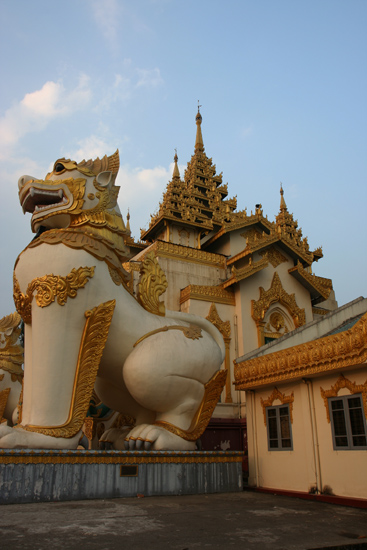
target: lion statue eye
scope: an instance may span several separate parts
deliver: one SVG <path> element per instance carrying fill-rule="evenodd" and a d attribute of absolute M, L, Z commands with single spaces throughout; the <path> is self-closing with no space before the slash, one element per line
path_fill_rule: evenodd
<path fill-rule="evenodd" d="M 62 172 L 65 168 L 63 164 L 59 163 L 58 162 L 55 166 L 54 171 L 57 173 Z"/>

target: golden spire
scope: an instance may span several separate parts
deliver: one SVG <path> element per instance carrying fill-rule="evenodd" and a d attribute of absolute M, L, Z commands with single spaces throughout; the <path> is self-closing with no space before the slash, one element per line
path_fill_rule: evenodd
<path fill-rule="evenodd" d="M 287 208 L 284 197 L 284 191 L 282 185 L 282 183 L 280 183 L 280 193 L 281 197 L 280 206 L 280 211 L 282 212 L 287 211 Z"/>
<path fill-rule="evenodd" d="M 199 150 L 202 151 L 204 150 L 203 138 L 202 137 L 201 127 L 202 117 L 200 113 L 200 109 L 201 105 L 198 104 L 198 112 L 196 116 L 197 132 L 196 134 L 195 151 Z"/>
<path fill-rule="evenodd" d="M 180 175 L 177 162 L 178 162 L 177 149 L 175 149 L 174 164 L 173 175 L 173 179 L 178 178 L 179 180 L 180 176 Z"/>
<path fill-rule="evenodd" d="M 130 224 L 130 215 L 129 210 L 128 208 L 127 219 L 126 217 L 127 221 L 126 228 L 127 232 L 131 233 Z"/>

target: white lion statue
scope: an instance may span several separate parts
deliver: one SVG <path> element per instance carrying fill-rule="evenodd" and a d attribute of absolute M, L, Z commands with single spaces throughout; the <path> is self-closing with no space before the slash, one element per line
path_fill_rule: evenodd
<path fill-rule="evenodd" d="M 110 408 L 133 420 L 106 431 L 102 439 L 115 449 L 146 450 L 193 450 L 213 411 L 225 381 L 226 371 L 220 370 L 225 351 L 222 336 L 209 321 L 193 315 L 165 310 L 159 297 L 165 289 L 166 281 L 153 254 L 147 254 L 143 263 L 139 295 L 135 298 L 129 286 L 129 275 L 121 265 L 131 257 L 129 246 L 130 234 L 125 226 L 117 202 L 118 190 L 115 181 L 119 166 L 118 150 L 113 156 L 78 163 L 60 158 L 43 181 L 26 175 L 19 179 L 19 196 L 23 211 L 31 213 L 31 227 L 36 237 L 17 258 L 14 270 L 14 299 L 17 310 L 24 322 L 24 380 L 21 418 L 15 427 L 0 425 L 0 448 L 76 449 L 82 434 L 82 428 L 93 391 Z"/>

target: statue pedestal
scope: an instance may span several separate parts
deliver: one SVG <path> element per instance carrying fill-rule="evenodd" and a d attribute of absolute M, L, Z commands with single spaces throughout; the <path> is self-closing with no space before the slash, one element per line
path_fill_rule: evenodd
<path fill-rule="evenodd" d="M 238 451 L 215 452 L 209 451 L 110 451 L 76 450 L 72 451 L 42 450 L 0 450 L 0 504 L 116 498 L 143 496 L 176 495 L 208 493 L 233 492 L 242 491 L 242 463 L 243 453 Z"/>

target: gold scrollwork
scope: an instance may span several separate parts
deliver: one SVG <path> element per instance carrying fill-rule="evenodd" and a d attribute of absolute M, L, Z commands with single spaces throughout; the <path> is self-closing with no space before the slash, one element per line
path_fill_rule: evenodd
<path fill-rule="evenodd" d="M 160 426 L 172 433 L 188 441 L 196 441 L 202 434 L 205 430 L 208 424 L 226 382 L 227 376 L 227 370 L 219 370 L 205 386 L 205 392 L 202 402 L 197 411 L 188 430 L 181 429 L 168 422 L 162 421 L 156 421 L 154 425 Z"/>
<path fill-rule="evenodd" d="M 65 277 L 51 274 L 36 278 L 28 285 L 26 294 L 22 293 L 14 271 L 13 277 L 14 285 L 14 299 L 17 311 L 22 317 L 25 323 L 31 324 L 31 305 L 33 298 L 33 293 L 37 291 L 36 298 L 36 302 L 39 307 L 46 307 L 56 300 L 59 305 L 64 305 L 68 297 L 75 298 L 77 294 L 77 290 L 84 287 L 88 281 L 88 279 L 93 277 L 95 268 L 93 267 L 81 267 L 77 269 L 73 268 L 71 272 Z"/>
<path fill-rule="evenodd" d="M 3 418 L 4 412 L 6 407 L 9 394 L 11 390 L 11 388 L 7 388 L 1 391 L 0 392 L 0 423 L 4 422 L 6 420 Z"/>
<path fill-rule="evenodd" d="M 198 339 L 202 337 L 202 332 L 200 328 L 192 325 L 188 326 L 173 325 L 169 326 L 165 326 L 154 330 L 144 335 L 139 339 L 135 343 L 133 347 L 135 347 L 141 342 L 147 338 L 154 335 L 162 332 L 166 332 L 170 330 L 178 330 L 182 331 L 185 337 L 193 340 Z"/>
<path fill-rule="evenodd" d="M 47 426 L 19 425 L 15 426 L 25 430 L 39 433 L 55 437 L 71 438 L 82 428 L 93 392 L 94 385 L 103 351 L 105 346 L 115 306 L 115 299 L 101 304 L 91 310 L 85 312 L 86 321 L 81 341 L 75 375 L 74 384 L 70 408 L 68 418 L 64 424 L 59 426 Z"/>
<path fill-rule="evenodd" d="M 158 262 L 158 261 L 153 251 L 150 251 L 145 257 L 140 270 L 141 275 L 138 287 L 138 301 L 146 310 L 157 315 L 165 316 L 165 307 L 164 302 L 159 301 L 159 297 L 166 291 L 168 285 L 166 277 Z"/>

